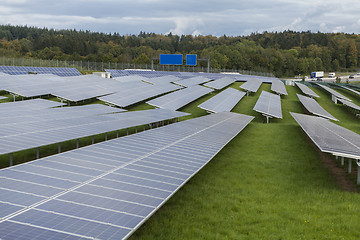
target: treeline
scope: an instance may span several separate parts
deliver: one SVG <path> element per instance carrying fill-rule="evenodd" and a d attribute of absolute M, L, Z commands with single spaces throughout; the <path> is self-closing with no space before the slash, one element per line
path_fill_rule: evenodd
<path fill-rule="evenodd" d="M 121 35 L 117 33 L 107 34 L 87 31 L 43 29 L 34 27 L 22 26 L 0 25 L 0 56 L 66 60 L 151 64 L 151 58 L 156 58 L 162 53 L 196 54 L 201 58 L 211 58 L 211 67 L 223 69 L 235 69 L 270 72 L 279 77 L 286 76 L 307 75 L 312 71 L 357 71 L 360 66 L 360 35 L 356 34 L 298 32 L 293 31 L 254 33 L 249 36 L 242 36 L 232 37 L 226 36 L 216 37 L 210 35 L 206 36 L 176 35 L 171 34 L 166 35 L 141 32 L 137 35 Z M 200 62 L 204 67 L 206 66 L 206 62 Z"/>

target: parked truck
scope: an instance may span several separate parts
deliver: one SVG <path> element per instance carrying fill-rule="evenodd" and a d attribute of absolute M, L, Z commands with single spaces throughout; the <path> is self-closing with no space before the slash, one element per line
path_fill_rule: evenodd
<path fill-rule="evenodd" d="M 320 78 L 324 77 L 324 71 L 320 71 L 316 72 L 311 72 L 311 73 L 310 77 L 313 78 Z"/>

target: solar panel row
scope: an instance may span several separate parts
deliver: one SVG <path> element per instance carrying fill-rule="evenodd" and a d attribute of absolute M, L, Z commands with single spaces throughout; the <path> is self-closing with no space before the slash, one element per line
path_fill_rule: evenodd
<path fill-rule="evenodd" d="M 235 82 L 235 79 L 230 77 L 222 77 L 224 78 L 220 78 L 205 84 L 204 85 L 204 86 L 212 88 L 219 90 L 224 88 L 228 86 L 234 82 Z"/>
<path fill-rule="evenodd" d="M 121 239 L 128 237 L 153 214 L 180 188 L 205 165 L 234 137 L 251 121 L 254 117 L 233 113 L 219 113 L 182 122 L 97 144 L 5 169 L 0 170 L 0 238 L 5 240 L 14 239 Z"/>
<path fill-rule="evenodd" d="M 241 88 L 247 91 L 248 92 L 257 92 L 262 83 L 262 81 L 257 79 L 252 79 L 250 80 L 249 80 L 240 86 L 240 88 Z"/>
<path fill-rule="evenodd" d="M 299 94 L 297 94 L 298 97 L 303 106 L 311 113 L 318 116 L 330 119 L 336 121 L 340 121 L 337 119 L 320 106 L 318 102 L 315 100 L 309 97 L 304 96 Z"/>
<path fill-rule="evenodd" d="M 319 97 L 316 93 L 307 86 L 301 83 L 295 82 L 295 83 L 304 94 L 309 96 L 312 97 Z"/>
<path fill-rule="evenodd" d="M 280 95 L 288 95 L 284 84 L 281 80 L 274 80 L 272 81 L 271 90 L 273 91 Z"/>
<path fill-rule="evenodd" d="M 338 99 L 344 99 L 348 101 L 352 101 L 352 100 L 346 97 L 334 90 L 329 87 L 326 86 L 318 83 L 316 84 L 328 92 L 333 96 Z"/>
<path fill-rule="evenodd" d="M 67 119 L 36 120 L 31 122 L 23 122 L 19 124 L 7 124 L 1 125 L 0 148 L 0 154 L 4 154 L 38 147 L 94 135 L 131 127 L 140 126 L 188 115 L 187 113 L 178 112 L 162 109 L 151 109 L 151 110 L 128 112 L 116 114 L 100 115 L 102 116 L 93 115 Z"/>
<path fill-rule="evenodd" d="M 226 111 L 231 111 L 240 100 L 244 97 L 246 93 L 235 89 L 233 88 L 228 88 L 223 91 L 208 100 L 204 102 L 197 107 L 199 107 L 210 112 L 215 113 Z"/>
<path fill-rule="evenodd" d="M 154 99 L 147 102 L 148 104 L 161 108 L 176 110 L 181 108 L 195 100 L 213 91 L 213 90 L 208 88 L 197 85 L 180 90 L 176 91 Z"/>
<path fill-rule="evenodd" d="M 39 74 L 52 74 L 60 76 L 79 76 L 82 74 L 75 68 L 64 68 L 44 67 L 34 67 L 14 66 L 0 66 L 0 72 L 1 72 L 12 75 L 20 75 L 29 74 L 29 72 Z"/>
<path fill-rule="evenodd" d="M 281 100 L 280 96 L 264 91 L 263 90 L 260 96 L 253 109 L 254 110 L 261 113 L 267 118 L 267 123 L 269 117 L 282 118 L 281 101 Z"/>

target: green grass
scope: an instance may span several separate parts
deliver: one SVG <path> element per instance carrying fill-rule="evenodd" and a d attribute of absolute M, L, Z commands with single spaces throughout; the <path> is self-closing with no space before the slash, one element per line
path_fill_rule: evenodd
<path fill-rule="evenodd" d="M 303 113 L 303 108 L 296 95 L 301 92 L 298 88 L 287 86 L 288 96 L 282 96 L 283 119 L 271 119 L 269 124 L 265 124 L 265 118 L 260 114 L 252 110 L 262 90 L 270 91 L 270 84 L 262 84 L 259 91 L 243 98 L 234 108 L 234 112 L 255 116 L 254 120 L 236 137 L 207 165 L 187 183 L 141 227 L 135 233 L 130 239 L 250 239 L 360 239 L 358 227 L 360 220 L 359 210 L 360 194 L 344 191 L 321 160 L 326 154 L 319 152 L 290 115 L 289 111 Z M 359 120 L 343 106 L 334 104 L 328 94 L 320 88 L 311 87 L 320 97 L 317 101 L 330 113 L 341 121 L 336 123 L 360 134 Z M 192 114 L 180 120 L 202 116 L 208 113 L 197 106 L 218 92 L 218 91 L 201 98 L 180 110 Z M 41 156 L 56 152 L 57 144 L 40 148 Z M 140 103 L 127 109 L 133 111 L 153 108 L 145 103 Z M 75 148 L 75 140 L 61 144 L 64 150 Z M 359 98 L 344 90 L 338 91 L 359 103 Z M 33 149 L 19 153 L 33 158 L 37 152 Z M 81 146 L 89 144 L 92 138 L 84 138 L 79 140 Z M 104 140 L 104 134 L 96 135 L 96 142 Z M 0 157 L 0 162 L 8 162 L 8 155 Z M 238 90 L 241 83 L 235 83 L 230 86 Z M 116 132 L 108 134 L 109 139 L 115 137 Z M 348 178 L 355 181 L 353 172 Z M 125 135 L 127 130 L 122 130 L 120 135 Z M 131 128 L 129 132 L 133 133 L 135 128 Z"/>
<path fill-rule="evenodd" d="M 132 240 L 137 239 L 359 239 L 358 223 L 360 223 L 359 208 L 360 194 L 343 191 L 321 160 L 325 155 L 317 150 L 290 115 L 289 111 L 302 113 L 303 109 L 296 95 L 300 90 L 295 87 L 287 86 L 289 95 L 282 98 L 283 119 L 271 119 L 269 124 L 264 124 L 264 118 L 252 110 L 262 89 L 269 91 L 271 85 L 263 84 L 259 92 L 244 97 L 232 111 L 255 116 L 254 120 L 207 165 L 182 188 L 131 237 Z M 317 88 L 313 88 L 321 97 L 318 101 L 323 107 L 340 120 L 340 124 L 353 130 L 358 126 L 358 119 L 354 118 L 347 110 L 333 103 L 328 95 Z M 194 106 L 182 110 L 202 114 Z M 237 89 L 241 83 L 236 83 L 231 86 Z"/>

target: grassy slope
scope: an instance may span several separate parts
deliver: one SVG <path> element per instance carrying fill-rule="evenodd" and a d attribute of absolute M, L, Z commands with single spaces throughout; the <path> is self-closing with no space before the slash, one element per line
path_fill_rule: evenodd
<path fill-rule="evenodd" d="M 360 222 L 359 207 L 360 195 L 356 193 L 343 192 L 320 160 L 321 155 L 308 139 L 290 115 L 289 111 L 302 113 L 302 107 L 295 94 L 300 92 L 297 88 L 286 86 L 290 96 L 283 97 L 282 103 L 284 119 L 280 120 L 270 120 L 271 124 L 263 124 L 264 118 L 252 110 L 260 92 L 246 97 L 234 108 L 234 112 L 252 115 L 256 117 L 251 124 L 230 143 L 206 166 L 181 189 L 152 217 L 133 235 L 130 239 L 359 239 L 358 223 Z M 320 96 L 319 103 L 340 120 L 340 124 L 354 130 L 358 130 L 358 119 L 354 118 L 347 110 L 332 103 L 330 97 L 317 88 L 313 88 Z M 261 90 L 269 91 L 270 85 L 262 85 Z M 192 108 L 196 116 L 202 113 Z M 235 83 L 232 87 L 237 88 L 241 84 Z"/>

